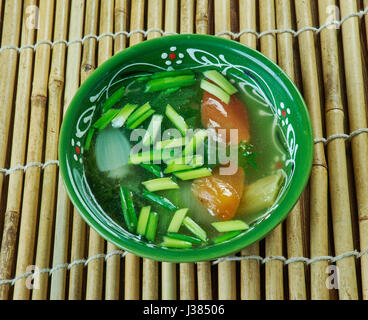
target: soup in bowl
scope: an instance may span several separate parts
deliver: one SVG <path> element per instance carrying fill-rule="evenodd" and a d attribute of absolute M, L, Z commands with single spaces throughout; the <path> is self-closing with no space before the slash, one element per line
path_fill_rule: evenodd
<path fill-rule="evenodd" d="M 284 219 L 298 200 L 308 180 L 313 157 L 313 139 L 309 116 L 304 102 L 299 92 L 283 71 L 260 53 L 233 41 L 209 36 L 191 35 L 180 35 L 151 40 L 130 48 L 112 58 L 96 70 L 77 92 L 66 114 L 62 125 L 59 154 L 61 172 L 71 200 L 88 224 L 109 241 L 121 248 L 140 256 L 162 261 L 189 262 L 208 260 L 234 253 L 261 239 Z"/>

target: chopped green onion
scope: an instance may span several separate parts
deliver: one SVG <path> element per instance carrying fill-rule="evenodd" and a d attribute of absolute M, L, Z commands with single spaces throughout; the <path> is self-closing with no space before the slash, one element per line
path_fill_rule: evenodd
<path fill-rule="evenodd" d="M 159 166 L 155 164 L 146 164 L 142 163 L 139 165 L 154 175 L 158 178 L 164 177 L 163 176 L 163 174 L 161 170 L 160 166 Z"/>
<path fill-rule="evenodd" d="M 157 79 L 170 77 L 186 75 L 194 75 L 194 73 L 190 70 L 173 70 L 171 71 L 167 71 L 155 73 L 151 76 L 151 79 Z"/>
<path fill-rule="evenodd" d="M 132 114 L 130 116 L 127 121 L 127 125 L 128 127 L 138 120 L 141 117 L 150 110 L 151 110 L 151 106 L 149 102 L 147 102 L 147 103 L 141 106 Z"/>
<path fill-rule="evenodd" d="M 120 195 L 123 212 L 123 214 L 127 227 L 130 232 L 134 232 L 136 230 L 137 224 L 137 217 L 135 211 L 132 196 L 133 198 L 133 196 L 132 192 L 131 192 L 122 186 L 120 188 Z"/>
<path fill-rule="evenodd" d="M 203 160 L 203 156 L 199 155 L 194 155 L 190 160 L 190 161 L 185 162 L 185 158 L 177 159 L 171 162 L 167 165 L 167 167 L 164 172 L 166 174 L 177 172 L 186 171 L 194 169 L 203 166 L 204 162 Z"/>
<path fill-rule="evenodd" d="M 249 226 L 244 221 L 240 220 L 229 220 L 231 221 L 216 222 L 212 223 L 212 226 L 219 232 L 226 232 L 237 231 L 241 231 L 249 229 Z"/>
<path fill-rule="evenodd" d="M 204 242 L 207 242 L 207 233 L 195 222 L 189 217 L 186 217 L 183 222 L 183 224 L 187 229 Z"/>
<path fill-rule="evenodd" d="M 148 222 L 145 235 L 146 239 L 152 242 L 154 242 L 156 237 L 158 222 L 158 214 L 155 212 L 151 212 L 149 216 Z"/>
<path fill-rule="evenodd" d="M 172 106 L 168 104 L 166 110 L 166 115 L 173 123 L 182 134 L 185 135 L 187 130 L 188 130 L 188 126 L 185 121 L 183 117 L 178 114 Z"/>
<path fill-rule="evenodd" d="M 185 145 L 185 138 L 175 138 L 177 139 L 173 139 L 165 140 L 157 142 L 156 146 L 155 146 L 157 150 L 172 148 L 180 147 L 184 145 Z"/>
<path fill-rule="evenodd" d="M 164 119 L 162 115 L 154 115 L 151 120 L 150 124 L 144 137 L 142 142 L 144 146 L 147 146 L 155 143 L 157 137 L 161 130 L 161 126 L 163 119 Z"/>
<path fill-rule="evenodd" d="M 173 77 L 154 79 L 148 82 L 146 88 L 146 92 L 155 92 L 164 90 L 172 88 L 182 87 L 194 85 L 196 82 L 194 75 L 182 75 L 184 76 Z"/>
<path fill-rule="evenodd" d="M 121 87 L 112 94 L 105 102 L 102 109 L 104 113 L 113 107 L 122 99 L 124 95 L 125 89 L 124 87 Z"/>
<path fill-rule="evenodd" d="M 143 182 L 142 183 L 147 189 L 148 191 L 153 192 L 166 190 L 179 189 L 179 185 L 176 183 L 170 178 L 158 178 L 160 179 L 156 179 Z"/>
<path fill-rule="evenodd" d="M 94 132 L 95 132 L 95 127 L 94 129 L 93 127 L 89 129 L 86 139 L 85 146 L 85 150 L 88 151 L 90 147 Z"/>
<path fill-rule="evenodd" d="M 156 111 L 151 109 L 139 118 L 134 122 L 127 126 L 128 128 L 132 130 L 135 129 L 150 117 L 155 113 L 155 112 Z"/>
<path fill-rule="evenodd" d="M 230 100 L 230 95 L 219 87 L 205 80 L 202 80 L 200 85 L 202 89 L 212 94 L 218 98 L 222 101 L 227 104 L 229 104 Z"/>
<path fill-rule="evenodd" d="M 162 241 L 161 246 L 169 248 L 187 249 L 192 247 L 192 243 L 190 242 L 180 240 L 164 236 L 163 239 L 163 243 Z"/>
<path fill-rule="evenodd" d="M 192 244 L 201 245 L 202 243 L 202 241 L 200 239 L 190 236 L 182 234 L 174 233 L 169 233 L 167 234 L 170 238 L 179 240 L 194 243 Z"/>
<path fill-rule="evenodd" d="M 144 236 L 145 236 L 148 222 L 151 209 L 150 205 L 146 207 L 143 207 L 140 212 L 139 219 L 138 217 L 137 231 L 136 229 L 137 234 Z"/>
<path fill-rule="evenodd" d="M 178 210 L 178 207 L 174 205 L 171 201 L 166 198 L 163 197 L 150 192 L 145 189 L 143 189 L 142 196 L 148 200 L 149 200 L 156 204 L 161 206 L 162 207 L 171 211 L 175 211 Z"/>
<path fill-rule="evenodd" d="M 174 173 L 175 176 L 180 179 L 184 181 L 188 180 L 192 180 L 201 178 L 211 176 L 212 174 L 211 170 L 207 168 L 200 168 L 202 169 L 189 170 L 191 171 L 178 172 Z"/>
<path fill-rule="evenodd" d="M 233 231 L 222 235 L 212 240 L 213 242 L 213 243 L 217 244 L 222 243 L 226 241 L 230 240 L 234 238 L 242 233 L 242 231 Z"/>
<path fill-rule="evenodd" d="M 216 84 L 220 87 L 226 92 L 230 95 L 232 95 L 238 92 L 238 89 L 233 86 L 229 80 L 224 77 L 221 73 L 215 70 L 212 70 L 204 72 L 204 76 L 215 83 Z"/>
<path fill-rule="evenodd" d="M 110 123 L 116 116 L 120 111 L 120 110 L 115 109 L 111 109 L 104 113 L 99 120 L 97 120 L 93 126 L 95 128 L 101 131 L 107 127 Z"/>
<path fill-rule="evenodd" d="M 168 96 L 171 94 L 172 94 L 178 91 L 179 89 L 180 91 L 180 87 L 175 87 L 177 88 L 170 88 L 166 90 L 165 94 Z"/>
<path fill-rule="evenodd" d="M 185 154 L 183 155 L 192 155 L 196 150 L 198 148 L 203 144 L 205 140 L 208 136 L 208 131 L 206 130 L 198 130 L 200 131 L 196 132 L 192 139 L 186 146 L 183 153 Z"/>
<path fill-rule="evenodd" d="M 140 153 L 132 154 L 130 155 L 129 164 L 138 165 L 142 163 L 147 163 L 161 161 L 167 161 L 171 159 L 172 155 L 171 154 L 167 152 L 163 152 L 160 150 L 155 150 L 153 151 L 149 151 Z"/>
<path fill-rule="evenodd" d="M 179 230 L 188 211 L 188 210 L 186 207 L 185 209 L 181 209 L 175 212 L 175 213 L 171 221 L 167 231 L 171 233 L 177 233 Z"/>
<path fill-rule="evenodd" d="M 112 126 L 115 128 L 119 128 L 123 127 L 123 126 L 129 117 L 135 110 L 138 106 L 139 105 L 127 104 L 116 116 L 112 121 Z"/>

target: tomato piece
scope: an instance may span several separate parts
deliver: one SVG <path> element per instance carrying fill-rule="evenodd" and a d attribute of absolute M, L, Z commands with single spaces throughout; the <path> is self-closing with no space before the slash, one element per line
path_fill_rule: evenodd
<path fill-rule="evenodd" d="M 223 221 L 231 220 L 237 212 L 244 189 L 244 183 L 245 175 L 243 169 L 239 167 L 237 172 L 233 175 L 221 175 L 218 167 L 214 172 L 212 176 L 195 180 L 192 185 L 192 192 L 201 202 L 207 209 L 210 214 L 217 217 Z"/>
<path fill-rule="evenodd" d="M 201 112 L 203 126 L 208 129 L 212 128 L 216 130 L 218 134 L 218 138 L 222 141 L 228 143 L 230 142 L 230 129 L 238 129 L 238 142 L 250 140 L 250 135 L 248 114 L 244 104 L 236 95 L 232 95 L 230 102 L 227 104 L 223 102 L 213 95 L 205 91 L 203 98 Z M 226 140 L 224 134 L 218 132 L 218 129 L 226 129 Z"/>

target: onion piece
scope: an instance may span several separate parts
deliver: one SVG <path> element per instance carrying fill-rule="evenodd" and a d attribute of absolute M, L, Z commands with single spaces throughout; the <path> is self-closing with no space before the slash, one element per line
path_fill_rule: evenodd
<path fill-rule="evenodd" d="M 96 147 L 95 149 L 97 166 L 100 171 L 106 173 L 109 178 L 116 179 L 121 179 L 129 174 L 129 162 L 130 146 L 129 142 L 120 130 L 112 128 L 107 128 L 99 133 L 96 139 Z"/>

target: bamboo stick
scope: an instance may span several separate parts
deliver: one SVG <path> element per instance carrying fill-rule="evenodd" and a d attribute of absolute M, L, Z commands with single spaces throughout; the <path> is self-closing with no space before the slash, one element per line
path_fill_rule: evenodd
<path fill-rule="evenodd" d="M 148 13 L 149 11 L 147 26 L 147 30 L 154 29 L 162 29 L 163 11 L 163 1 L 161 0 L 152 0 L 148 2 Z M 161 32 L 150 32 L 147 36 L 147 40 L 153 39 L 161 36 Z"/>
<path fill-rule="evenodd" d="M 183 0 L 179 3 L 181 3 L 180 10 L 181 10 L 180 19 L 180 33 L 183 34 L 189 34 L 193 33 L 194 29 L 194 1 L 192 0 Z"/>
<path fill-rule="evenodd" d="M 365 18 L 365 30 L 366 34 L 367 50 L 368 48 L 368 16 L 366 13 Z M 364 0 L 364 7 L 363 5 L 364 10 L 368 8 L 368 0 Z"/>
<path fill-rule="evenodd" d="M 49 81 L 49 96 L 48 115 L 46 137 L 45 162 L 56 159 L 58 152 L 58 143 L 60 124 L 62 96 L 64 87 L 64 72 L 66 47 L 64 43 L 58 43 L 53 49 L 51 71 Z M 57 176 L 57 167 L 53 166 L 49 166 L 45 168 L 43 175 L 42 192 L 37 245 L 35 265 L 41 270 L 49 266 L 51 243 L 52 231 L 54 216 L 55 194 L 55 188 Z M 67 34 L 69 8 L 70 2 L 57 0 L 56 5 L 54 41 L 61 40 L 66 40 Z M 33 291 L 32 299 L 36 300 L 45 300 L 47 296 L 48 282 L 49 274 L 41 274 L 38 279 L 39 283 L 39 289 Z"/>
<path fill-rule="evenodd" d="M 177 286 L 176 282 L 177 276 L 176 267 L 177 265 L 173 263 L 161 262 L 161 300 L 175 300 L 177 297 Z M 165 3 L 165 20 L 164 24 L 165 32 L 177 33 L 178 15 L 178 2 L 174 0 L 167 0 Z"/>
<path fill-rule="evenodd" d="M 265 266 L 265 298 L 268 300 L 284 300 L 283 272 L 283 262 L 278 260 L 274 260 L 266 263 Z M 264 32 L 268 30 L 273 30 L 276 28 L 275 15 L 275 5 L 273 0 L 262 0 L 259 2 L 260 20 L 260 32 Z M 283 256 L 282 229 L 282 224 L 281 224 L 271 232 L 265 239 L 265 253 L 266 257 L 275 256 Z M 271 34 L 262 37 L 260 40 L 261 52 L 274 62 L 277 63 L 277 59 L 276 36 Z"/>
<path fill-rule="evenodd" d="M 342 94 L 340 84 L 340 76 L 338 50 L 338 42 L 336 29 L 327 28 L 321 32 L 321 41 L 325 91 L 325 108 L 327 128 L 327 136 L 344 133 L 344 111 L 342 101 Z M 328 161 L 330 177 L 330 184 L 332 211 L 337 217 L 343 215 L 345 211 L 350 217 L 350 208 L 349 199 L 345 144 L 344 140 L 335 140 L 328 144 Z M 311 212 L 311 258 L 328 254 L 327 223 L 326 209 L 323 209 L 324 214 Z M 329 290 L 325 284 L 326 272 L 328 265 L 327 261 L 320 261 L 311 265 L 311 298 L 315 300 L 325 300 L 329 299 Z M 318 2 L 319 8 L 320 25 L 326 24 L 330 12 L 326 10 L 335 7 L 335 0 L 323 0 Z M 321 191 L 315 185 L 314 189 L 318 193 Z M 314 179 L 322 181 L 321 176 Z M 312 194 L 312 201 L 315 201 Z"/>
<path fill-rule="evenodd" d="M 289 215 L 286 221 L 287 249 L 288 257 L 302 257 L 304 254 L 303 250 L 302 235 L 301 218 L 302 210 L 300 200 L 296 205 Z M 278 35 L 277 39 L 278 43 L 278 62 L 281 67 L 294 82 L 295 80 L 294 60 L 293 51 L 293 39 L 291 33 L 283 33 Z M 296 262 L 288 265 L 289 279 L 289 298 L 293 300 L 302 300 L 306 299 L 306 289 L 304 264 L 301 262 Z M 276 23 L 278 29 L 292 29 L 290 2 L 285 0 L 276 0 Z"/>
<path fill-rule="evenodd" d="M 127 25 L 128 19 L 127 15 L 128 5 L 127 0 L 116 0 L 115 3 L 115 33 L 123 31 L 127 31 Z M 114 49 L 115 53 L 116 54 L 125 49 L 126 47 L 126 36 L 122 34 L 122 35 L 117 36 L 114 43 L 115 47 Z"/>
<path fill-rule="evenodd" d="M 199 34 L 208 34 L 209 28 L 209 14 L 208 10 L 209 5 L 208 0 L 199 0 L 197 1 L 196 12 L 196 33 Z"/>
<path fill-rule="evenodd" d="M 10 166 L 12 167 L 24 165 L 26 150 L 28 127 L 29 101 L 31 90 L 31 82 L 33 66 L 33 59 L 34 53 L 32 48 L 21 50 L 19 58 L 19 70 L 17 87 L 18 89 L 15 104 L 15 110 L 14 121 L 17 125 L 13 129 L 13 135 Z M 18 230 L 22 189 L 24 175 L 24 171 L 16 171 L 11 174 L 9 179 L 7 205 L 5 214 L 4 227 L 2 236 L 0 262 L 0 279 L 9 279 L 11 276 L 15 258 L 16 246 L 16 237 Z M 24 22 L 22 25 L 22 35 L 21 46 L 30 45 L 34 44 L 35 36 L 35 29 L 28 28 Z M 0 288 L 0 300 L 5 300 L 9 298 L 9 293 L 10 285 L 2 285 Z M 25 7 L 38 4 L 36 0 L 26 0 Z"/>
<path fill-rule="evenodd" d="M 96 38 L 87 38 L 84 43 L 82 60 L 81 71 L 81 82 L 83 83 L 96 68 Z M 99 14 L 99 0 L 91 0 L 86 2 L 86 7 L 84 36 L 92 35 L 96 35 L 97 33 Z"/>
<path fill-rule="evenodd" d="M 176 33 L 177 33 L 178 15 L 178 1 L 174 0 L 166 0 L 165 3 L 165 32 Z"/>
<path fill-rule="evenodd" d="M 192 263 L 181 263 L 180 266 L 180 300 L 195 300 L 195 289 L 194 270 L 194 264 Z"/>
<path fill-rule="evenodd" d="M 239 26 L 240 30 L 256 30 L 257 23 L 256 4 L 256 0 L 239 0 Z M 247 45 L 252 48 L 257 48 L 257 36 L 253 33 L 244 33 L 240 38 L 240 42 Z"/>
<path fill-rule="evenodd" d="M 88 263 L 87 272 L 87 277 L 86 300 L 99 300 L 102 298 L 103 286 L 103 279 L 104 259 L 97 259 Z M 119 256 L 114 255 L 109 258 L 109 264 L 106 268 L 106 295 L 108 299 L 117 299 L 119 292 L 119 282 L 118 280 L 120 272 L 120 261 Z M 107 33 L 105 32 L 112 33 L 113 29 L 114 13 L 114 0 L 107 0 L 102 2 L 101 1 L 100 18 L 100 34 Z M 94 256 L 104 252 L 105 241 L 94 229 L 90 228 L 89 237 L 89 245 L 88 256 Z M 105 62 L 112 54 L 112 49 L 113 43 L 111 37 L 102 37 L 98 44 L 98 64 L 99 66 Z M 116 247 L 110 244 L 108 247 L 108 253 L 117 249 Z"/>
<path fill-rule="evenodd" d="M 31 110 L 30 127 L 28 141 L 27 163 L 42 162 L 42 157 L 44 134 L 44 129 L 45 111 L 47 103 L 47 92 L 49 69 L 49 65 L 51 49 L 49 44 L 44 44 L 37 47 L 36 51 L 35 66 L 31 103 Z M 18 250 L 16 271 L 16 275 L 22 274 L 26 271 L 27 267 L 33 264 L 33 258 L 35 242 L 35 236 L 38 211 L 38 202 L 40 182 L 41 168 L 36 167 L 32 167 L 25 173 L 25 182 L 22 209 Z M 52 40 L 52 31 L 55 1 L 43 1 L 40 1 L 40 17 L 42 17 L 39 30 L 37 36 L 37 41 L 48 40 Z M 29 299 L 30 291 L 26 286 L 24 278 L 15 283 L 13 299 L 17 300 Z"/>
<path fill-rule="evenodd" d="M 126 300 L 138 300 L 140 296 L 140 261 L 139 257 L 135 256 L 134 254 L 128 253 L 125 258 L 125 296 L 124 296 Z M 132 0 L 131 5 L 130 23 L 130 27 L 131 31 L 136 30 L 144 30 L 144 18 L 145 2 L 141 0 Z M 143 35 L 140 33 L 135 33 L 130 38 L 130 47 L 143 41 Z"/>
<path fill-rule="evenodd" d="M 144 19 L 145 5 L 145 1 L 143 0 L 132 0 L 131 3 L 131 20 L 130 31 L 144 30 Z M 130 40 L 130 46 L 132 46 L 138 43 L 143 41 L 143 34 L 141 33 L 136 33 L 131 35 Z"/>
<path fill-rule="evenodd" d="M 367 106 L 365 98 L 363 68 L 361 57 L 361 45 L 358 18 L 350 18 L 344 22 L 342 29 L 345 71 L 348 105 L 350 128 L 352 132 L 362 128 L 367 128 Z M 366 169 L 366 165 L 368 156 L 368 134 L 361 134 L 354 137 L 351 141 L 353 160 L 355 182 L 359 219 L 360 247 L 361 251 L 368 250 L 368 173 Z M 356 295 L 354 279 L 341 279 L 340 286 L 343 290 L 339 290 L 340 299 L 355 299 Z M 361 256 L 361 270 L 363 298 L 368 300 L 368 255 Z M 356 1 L 347 0 L 339 2 L 342 16 L 346 16 L 357 11 Z M 337 265 L 341 268 L 352 259 L 344 259 Z M 348 248 L 342 243 L 340 249 L 344 250 Z M 341 253 L 339 249 L 337 254 Z"/>
<path fill-rule="evenodd" d="M 69 228 L 70 213 L 72 209 L 70 205 L 70 201 L 63 184 L 61 175 L 59 173 L 59 178 L 57 204 L 55 226 L 55 232 L 53 262 L 53 266 L 67 263 L 68 256 Z M 80 52 L 81 48 L 80 44 L 74 44 L 68 48 L 68 54 L 66 83 L 64 99 L 64 115 L 67 110 L 69 104 L 79 85 L 79 78 L 77 73 L 80 62 Z M 50 300 L 60 300 L 65 299 L 66 281 L 66 269 L 62 268 L 53 273 L 51 279 Z M 84 3 L 78 2 L 72 2 L 72 7 L 69 30 L 70 30 L 69 38 L 73 40 L 79 38 L 81 34 L 81 27 L 80 22 L 83 18 Z M 73 287 L 75 276 L 75 270 L 79 267 L 73 267 L 71 273 L 71 284 L 69 289 Z M 81 236 L 83 233 L 83 229 L 78 231 Z M 73 251 L 77 244 L 72 243 Z M 75 231 L 73 227 L 73 235 Z"/>
<path fill-rule="evenodd" d="M 3 17 L 2 19 L 3 15 L 3 0 L 0 0 L 0 34 L 1 36 L 1 32 L 3 27 Z M 0 43 L 1 45 L 1 41 Z"/>
<path fill-rule="evenodd" d="M 65 93 L 64 97 L 65 101 L 65 106 L 67 106 L 78 89 L 79 85 L 82 49 L 82 45 L 79 43 L 74 43 L 68 47 L 66 74 Z M 84 258 L 84 254 L 86 230 L 86 224 L 74 207 L 73 214 L 71 248 L 71 261 L 76 261 Z M 71 7 L 69 32 L 69 42 L 83 37 L 85 0 L 72 1 Z M 82 299 L 83 270 L 85 267 L 81 264 L 77 264 L 70 267 L 69 286 L 68 296 L 69 300 L 78 300 Z"/>
<path fill-rule="evenodd" d="M 259 262 L 255 260 L 245 260 L 241 262 L 241 280 L 240 284 L 241 288 L 241 299 L 246 300 L 259 300 L 261 291 L 260 284 L 260 269 Z M 239 1 L 239 15 L 240 25 L 239 23 L 240 30 L 256 30 L 256 7 L 254 1 L 244 0 Z M 249 33 L 240 37 L 240 42 L 254 49 L 256 49 L 257 44 L 255 35 Z M 248 256 L 259 255 L 259 243 L 256 243 L 241 251 L 241 256 Z"/>
<path fill-rule="evenodd" d="M 163 262 L 161 265 L 161 275 L 162 273 L 161 282 L 161 299 L 164 300 L 176 300 L 177 296 L 176 291 L 177 291 L 176 280 L 176 264 Z"/>
<path fill-rule="evenodd" d="M 158 298 L 158 262 L 153 260 L 147 259 L 143 259 L 143 265 L 142 292 L 142 300 L 157 300 Z"/>
<path fill-rule="evenodd" d="M 10 123 L 16 76 L 16 67 L 18 59 L 18 53 L 14 50 L 5 50 L 0 53 L 0 85 L 1 89 L 0 96 L 0 168 L 4 168 L 6 159 Z M 18 46 L 20 35 L 22 0 L 12 1 L 8 0 L 5 4 L 4 13 L 4 26 L 1 43 L 2 46 Z M 0 204 L 2 197 L 2 191 L 4 179 L 4 173 L 0 173 Z"/>

